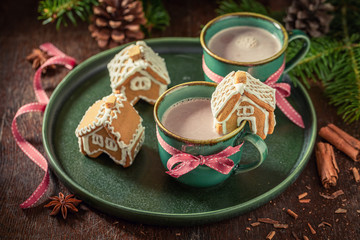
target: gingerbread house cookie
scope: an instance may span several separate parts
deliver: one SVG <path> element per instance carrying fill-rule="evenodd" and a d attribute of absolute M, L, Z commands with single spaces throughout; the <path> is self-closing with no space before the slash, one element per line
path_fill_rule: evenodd
<path fill-rule="evenodd" d="M 130 166 L 132 164 L 144 141 L 144 128 L 142 125 L 142 119 L 133 107 L 122 94 L 113 93 L 94 103 L 86 112 L 79 124 L 75 132 L 75 133 L 78 138 L 80 150 L 83 154 L 93 158 L 98 157 L 101 153 L 105 153 L 116 163 L 126 167 Z"/>
<path fill-rule="evenodd" d="M 167 86 L 170 82 L 169 75 L 164 60 L 141 40 L 125 48 L 121 51 L 111 60 L 107 66 L 109 71 L 110 77 L 111 87 L 113 91 L 120 90 L 127 98 L 129 102 L 133 105 L 140 99 L 142 99 L 152 104 L 154 104 L 157 99 L 167 88 Z"/>
<path fill-rule="evenodd" d="M 249 73 L 242 71 L 233 72 L 229 74 L 221 81 L 212 95 L 211 104 L 212 112 L 215 119 L 215 126 L 218 133 L 223 134 L 229 133 L 239 126 L 242 121 L 248 121 L 252 132 L 258 134 L 263 139 L 265 139 L 267 135 L 272 133 L 276 124 L 274 112 L 276 104 L 275 94 L 275 90 L 253 77 Z"/>

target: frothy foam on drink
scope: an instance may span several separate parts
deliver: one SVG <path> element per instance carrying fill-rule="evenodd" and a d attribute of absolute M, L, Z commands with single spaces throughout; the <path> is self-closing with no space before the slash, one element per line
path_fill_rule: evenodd
<path fill-rule="evenodd" d="M 214 125 L 214 118 L 211 111 L 211 106 L 210 99 L 206 98 L 192 98 L 190 99 L 186 99 L 177 103 L 173 105 L 168 109 L 167 109 L 162 118 L 162 123 L 168 130 L 177 135 L 186 138 L 198 140 L 206 140 L 221 137 L 216 131 Z"/>

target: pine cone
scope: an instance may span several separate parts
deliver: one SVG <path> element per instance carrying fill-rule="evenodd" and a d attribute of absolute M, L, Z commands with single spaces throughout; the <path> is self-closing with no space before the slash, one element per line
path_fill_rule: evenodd
<path fill-rule="evenodd" d="M 326 0 L 294 0 L 290 6 L 287 10 L 287 15 L 284 20 L 286 29 L 289 30 L 298 29 L 302 30 L 312 37 L 318 37 L 328 33 L 330 27 L 330 23 L 333 17 L 329 12 L 333 11 L 334 7 L 329 3 L 325 3 Z"/>
<path fill-rule="evenodd" d="M 89 26 L 89 30 L 93 38 L 95 38 L 100 48 L 110 48 L 129 42 L 144 38 L 144 34 L 139 26 L 146 23 L 146 21 L 141 0 L 98 0 L 100 5 L 92 7 L 94 15 L 91 23 Z"/>

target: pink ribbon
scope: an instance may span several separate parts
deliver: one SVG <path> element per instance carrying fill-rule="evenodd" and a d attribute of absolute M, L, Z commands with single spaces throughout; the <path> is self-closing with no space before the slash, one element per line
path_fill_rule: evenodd
<path fill-rule="evenodd" d="M 285 60 L 280 68 L 267 79 L 264 83 L 276 90 L 275 94 L 276 100 L 276 104 L 283 113 L 294 123 L 299 127 L 304 128 L 304 124 L 303 120 L 301 116 L 289 103 L 285 98 L 291 96 L 291 86 L 287 83 L 275 83 L 279 79 L 283 72 L 285 67 Z M 204 73 L 213 81 L 217 83 L 220 83 L 224 77 L 217 74 L 210 70 L 206 64 L 203 55 L 202 61 L 202 65 Z"/>
<path fill-rule="evenodd" d="M 48 55 L 53 56 L 44 63 L 36 72 L 34 78 L 33 85 L 34 89 L 38 102 L 30 103 L 23 106 L 19 109 L 13 119 L 11 128 L 13 136 L 17 144 L 26 155 L 45 172 L 45 174 L 40 184 L 28 199 L 19 206 L 22 208 L 29 208 L 35 205 L 47 190 L 50 182 L 48 167 L 48 163 L 45 157 L 36 149 L 28 142 L 24 139 L 20 133 L 19 133 L 16 120 L 20 116 L 27 113 L 34 112 L 44 112 L 49 100 L 41 84 L 41 77 L 42 69 L 50 65 L 56 64 L 63 65 L 71 70 L 76 64 L 76 60 L 73 58 L 66 55 L 50 43 L 45 43 L 40 46 L 40 48 L 48 53 Z"/>
<path fill-rule="evenodd" d="M 171 146 L 164 141 L 161 137 L 159 133 L 158 128 L 156 128 L 158 141 L 161 147 L 172 156 L 167 163 L 167 168 L 170 169 L 166 173 L 175 178 L 177 178 L 195 169 L 200 165 L 205 165 L 223 174 L 227 174 L 231 171 L 234 166 L 234 162 L 230 159 L 228 157 L 238 152 L 243 144 L 234 147 L 230 146 L 220 152 L 216 154 L 205 156 L 200 155 L 196 156 L 181 151 Z"/>

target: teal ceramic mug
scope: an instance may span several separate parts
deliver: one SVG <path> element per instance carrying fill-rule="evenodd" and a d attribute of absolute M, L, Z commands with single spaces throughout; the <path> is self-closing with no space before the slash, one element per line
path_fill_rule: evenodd
<path fill-rule="evenodd" d="M 309 49 L 310 45 L 310 41 L 307 35 L 300 30 L 294 30 L 288 33 L 285 29 L 279 22 L 269 17 L 260 14 L 244 12 L 236 12 L 238 13 L 233 13 L 222 15 L 208 22 L 201 31 L 200 40 L 203 50 L 203 67 L 205 78 L 208 81 L 220 82 L 222 78 L 232 71 L 240 70 L 249 72 L 254 77 L 264 82 L 273 74 L 280 69 L 285 73 L 291 69 L 305 56 Z M 240 62 L 223 58 L 216 54 L 209 47 L 209 41 L 213 36 L 222 30 L 239 26 L 244 26 L 260 28 L 267 31 L 279 41 L 281 49 L 271 56 L 264 59 L 248 62 Z M 285 53 L 289 42 L 297 39 L 301 45 L 298 52 L 290 59 L 285 61 Z M 281 80 L 282 76 L 278 79 Z"/>
<path fill-rule="evenodd" d="M 177 103 L 188 99 L 201 98 L 210 98 L 215 89 L 218 84 L 202 81 L 197 82 L 188 82 L 175 86 L 168 90 L 159 97 L 154 107 L 154 116 L 156 124 L 159 154 L 163 165 L 170 175 L 176 178 L 179 182 L 196 187 L 208 187 L 216 185 L 224 181 L 232 175 L 236 173 L 245 172 L 256 168 L 261 165 L 266 158 L 268 153 L 267 145 L 258 135 L 245 131 L 245 121 L 236 129 L 230 133 L 217 138 L 205 140 L 199 140 L 184 138 L 168 130 L 162 123 L 162 118 L 165 112 L 172 106 Z M 244 164 L 240 164 L 242 151 L 245 145 L 241 146 L 244 141 L 251 143 L 257 150 L 260 154 L 254 154 L 253 159 Z M 226 156 L 227 160 L 221 159 L 226 162 L 214 162 L 208 165 L 206 161 L 210 162 L 221 158 L 218 157 L 226 152 L 234 150 L 238 150 L 230 156 Z M 169 170 L 182 170 L 187 167 L 194 168 L 181 176 L 174 176 L 177 174 L 170 174 Z M 177 162 L 172 169 L 169 169 L 169 161 L 172 161 L 177 158 Z M 227 168 L 222 170 L 223 164 L 227 164 Z M 220 165 L 220 168 L 215 167 Z"/>

